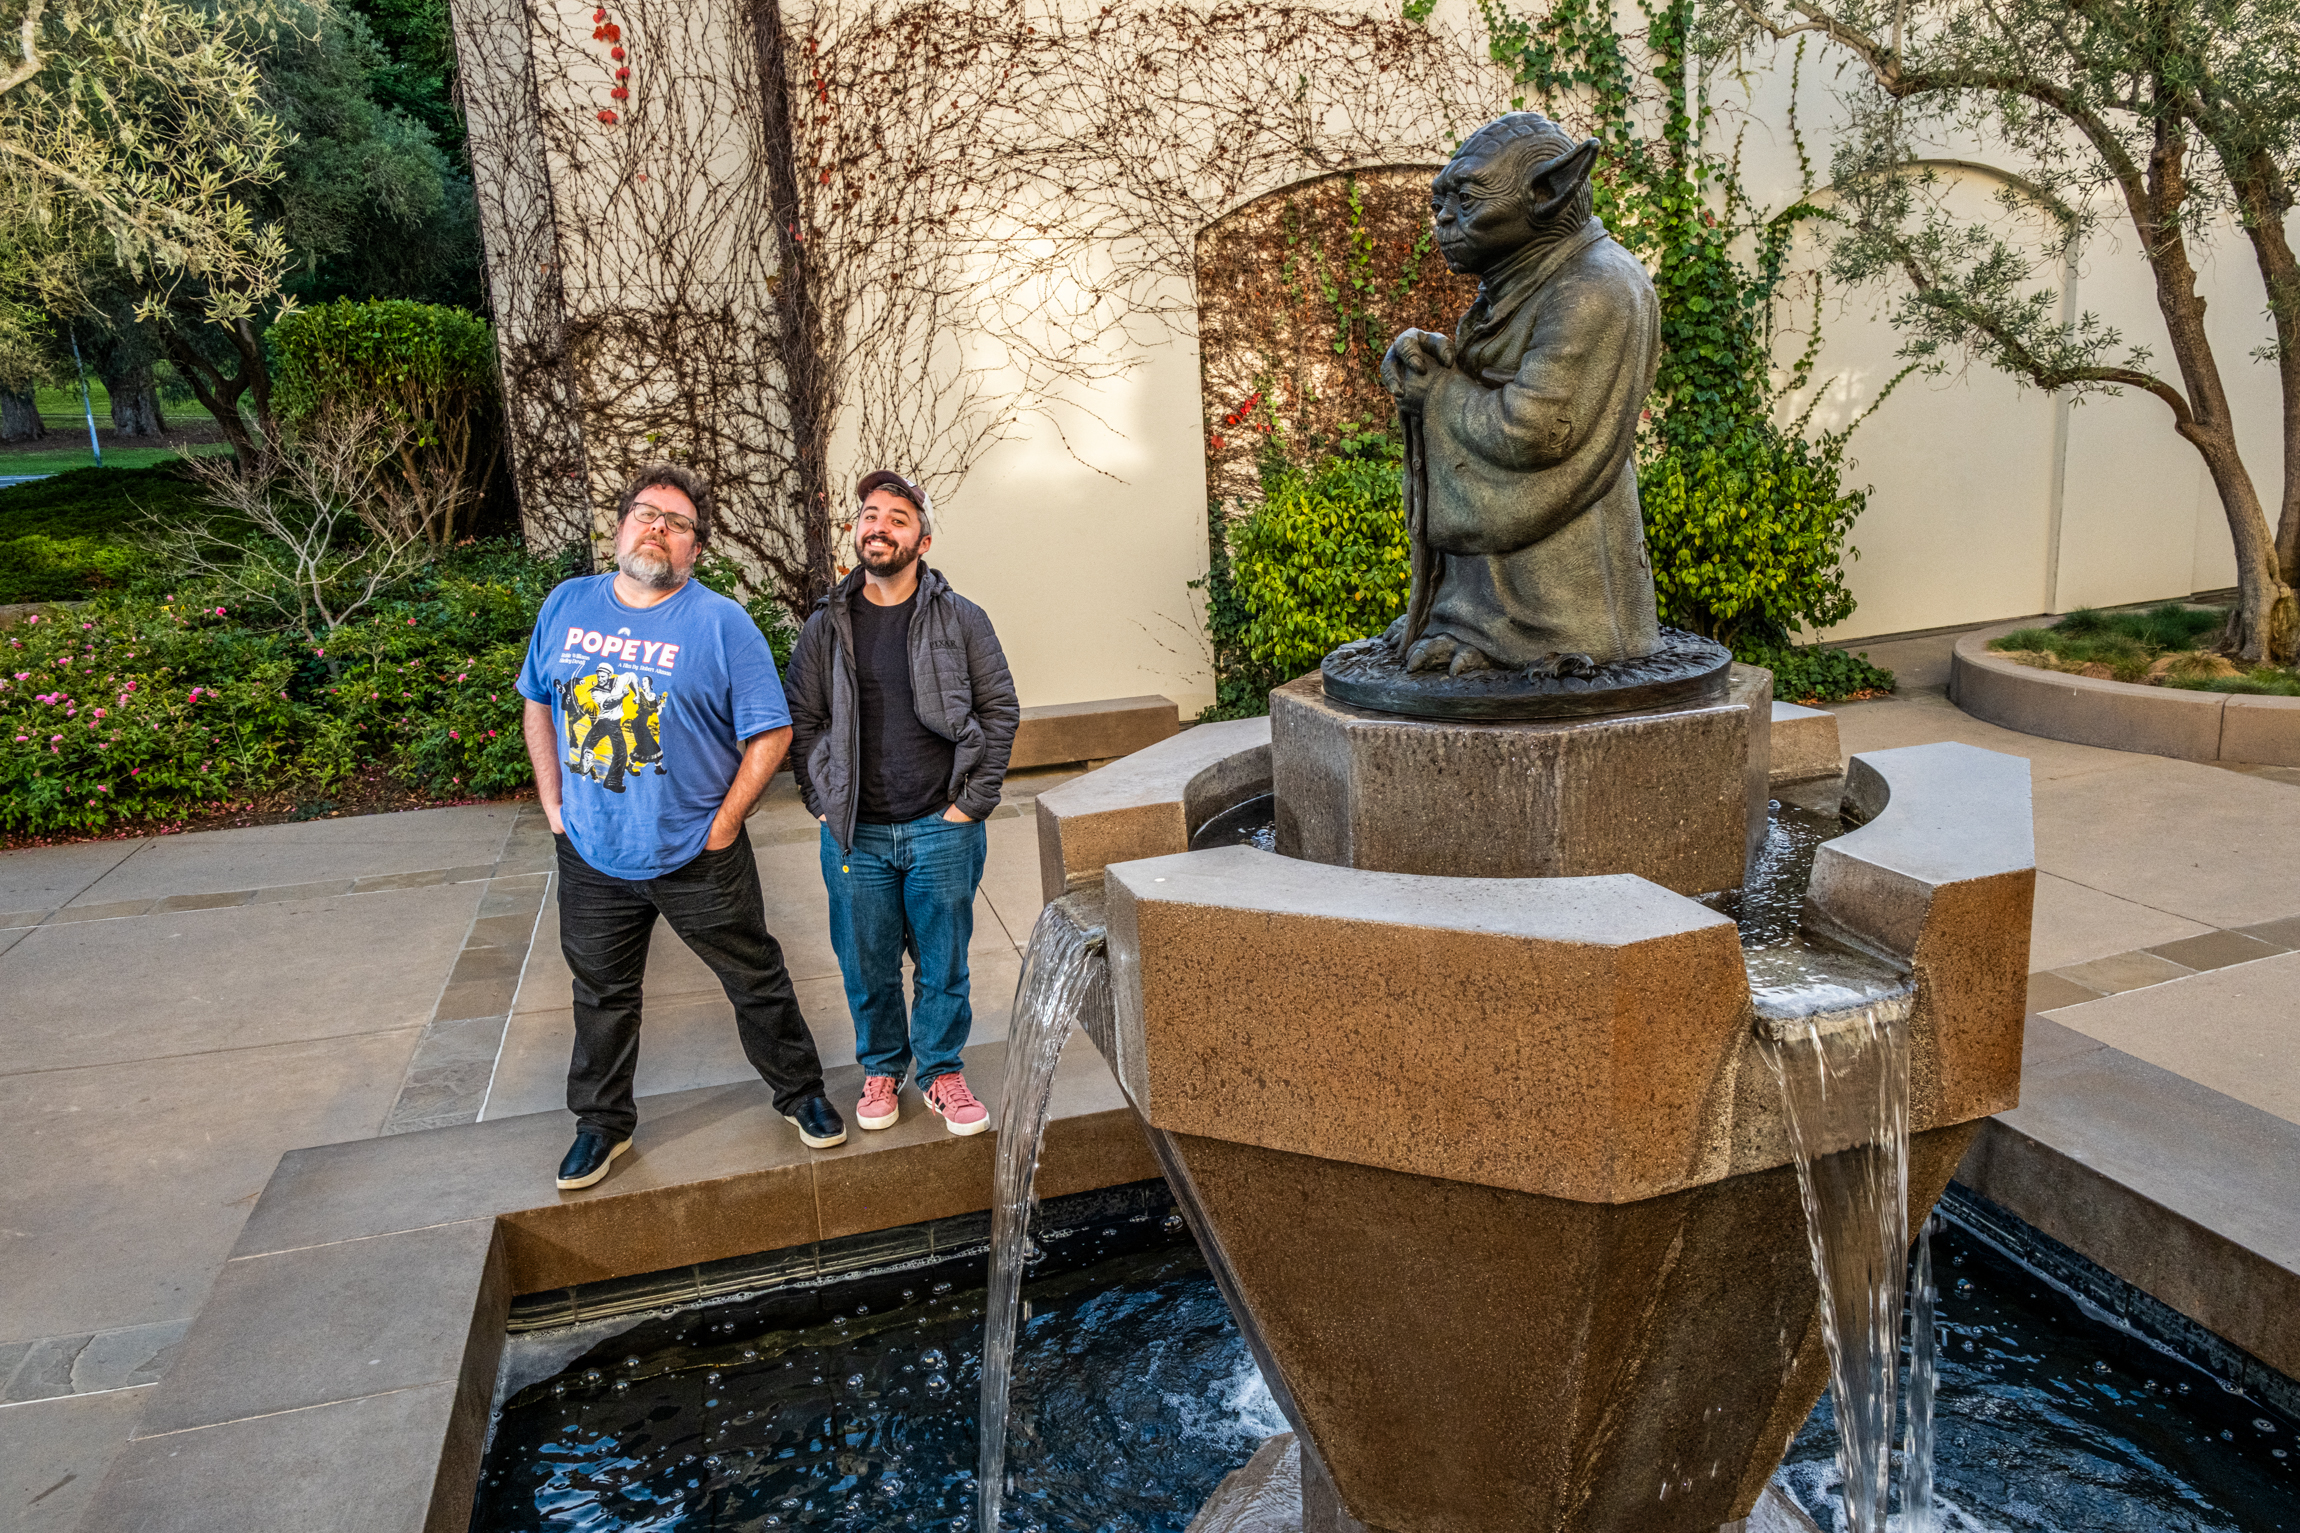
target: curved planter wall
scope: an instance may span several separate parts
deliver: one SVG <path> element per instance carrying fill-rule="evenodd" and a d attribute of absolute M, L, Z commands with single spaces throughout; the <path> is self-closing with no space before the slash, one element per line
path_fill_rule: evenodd
<path fill-rule="evenodd" d="M 1961 637 L 1954 648 L 1949 696 L 1956 705 L 1976 717 L 2024 733 L 2052 739 L 2203 762 L 2224 761 L 2300 767 L 2300 698 L 2229 695 L 2117 682 L 2043 670 L 2002 658 L 1986 649 L 1992 633 L 1985 631 Z"/>

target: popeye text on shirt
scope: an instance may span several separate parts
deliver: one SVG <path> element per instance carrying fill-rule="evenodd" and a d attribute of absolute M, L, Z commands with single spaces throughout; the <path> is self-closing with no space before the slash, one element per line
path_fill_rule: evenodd
<path fill-rule="evenodd" d="M 684 864 L 703 849 L 709 826 L 740 765 L 743 741 L 790 722 L 779 679 L 763 636 L 741 606 L 691 581 L 653 608 L 631 608 L 615 597 L 611 574 L 566 582 L 551 594 L 541 615 L 518 686 L 523 696 L 553 708 L 562 772 L 562 820 L 577 850 L 591 865 L 620 878 L 649 878 Z"/>

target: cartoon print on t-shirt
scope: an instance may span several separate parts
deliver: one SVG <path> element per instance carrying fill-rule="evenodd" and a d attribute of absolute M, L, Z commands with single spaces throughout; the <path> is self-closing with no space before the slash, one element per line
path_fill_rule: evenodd
<path fill-rule="evenodd" d="M 660 743 L 660 711 L 670 692 L 656 690 L 650 679 L 635 672 L 616 672 L 610 663 L 601 662 L 594 673 L 556 683 L 561 696 L 570 772 L 618 793 L 625 791 L 625 777 L 652 766 L 658 775 L 668 775 Z"/>

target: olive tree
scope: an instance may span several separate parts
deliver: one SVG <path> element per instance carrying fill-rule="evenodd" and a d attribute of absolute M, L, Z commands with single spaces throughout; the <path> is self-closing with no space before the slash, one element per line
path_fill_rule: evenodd
<path fill-rule="evenodd" d="M 2200 454 L 2226 513 L 2239 569 L 2240 599 L 2225 640 L 2244 659 L 2291 661 L 2300 624 L 2300 278 L 2287 225 L 2300 120 L 2300 0 L 1727 0 L 1718 14 L 1729 39 L 1818 34 L 1858 61 L 1849 124 L 1833 165 L 1841 229 L 1830 262 L 1838 278 L 1905 283 L 1895 314 L 1909 355 L 1935 364 L 1954 353 L 1978 358 L 2041 390 L 2094 393 L 2141 389 L 2167 406 L 2176 432 Z M 2267 343 L 2239 362 L 2275 365 L 2281 382 L 2282 485 L 2274 530 L 2262 492 L 2239 454 L 2223 365 L 2206 330 L 2196 264 L 2203 237 L 2224 219 L 2247 241 L 2268 293 Z M 2111 220 L 2127 225 L 2150 270 L 2171 353 L 2167 367 L 2094 314 L 2063 317 L 2057 285 L 2039 277 Z M 2042 239 L 1951 215 L 1918 146 L 1928 136 L 1980 135 L 2014 180 L 2000 196 L 2008 212 L 2031 217 Z"/>
<path fill-rule="evenodd" d="M 195 288 L 204 317 L 221 325 L 251 318 L 275 295 L 288 252 L 283 237 L 251 214 L 250 195 L 278 177 L 287 135 L 259 98 L 259 77 L 247 46 L 273 25 L 260 0 L 194 6 L 167 0 L 0 0 L 0 27 L 12 40 L 13 61 L 0 54 L 0 208 L 11 223 L 40 231 L 37 238 L 17 241 L 13 253 L 32 260 L 10 273 L 11 283 L 60 307 L 80 296 L 93 235 L 121 267 L 146 279 L 145 309 L 157 314 L 182 290 Z"/>

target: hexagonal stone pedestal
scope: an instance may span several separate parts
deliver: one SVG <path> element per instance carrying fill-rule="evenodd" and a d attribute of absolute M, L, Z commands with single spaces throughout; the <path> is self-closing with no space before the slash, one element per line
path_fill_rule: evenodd
<path fill-rule="evenodd" d="M 1321 678 L 1312 674 L 1271 693 L 1272 759 L 1279 851 L 1311 861 L 1387 872 L 1507 878 L 1634 874 L 1689 895 L 1740 885 L 1749 833 L 1750 709 L 1741 703 L 1569 720 L 1495 723 L 1411 718 L 1356 708 L 1327 698 Z"/>

